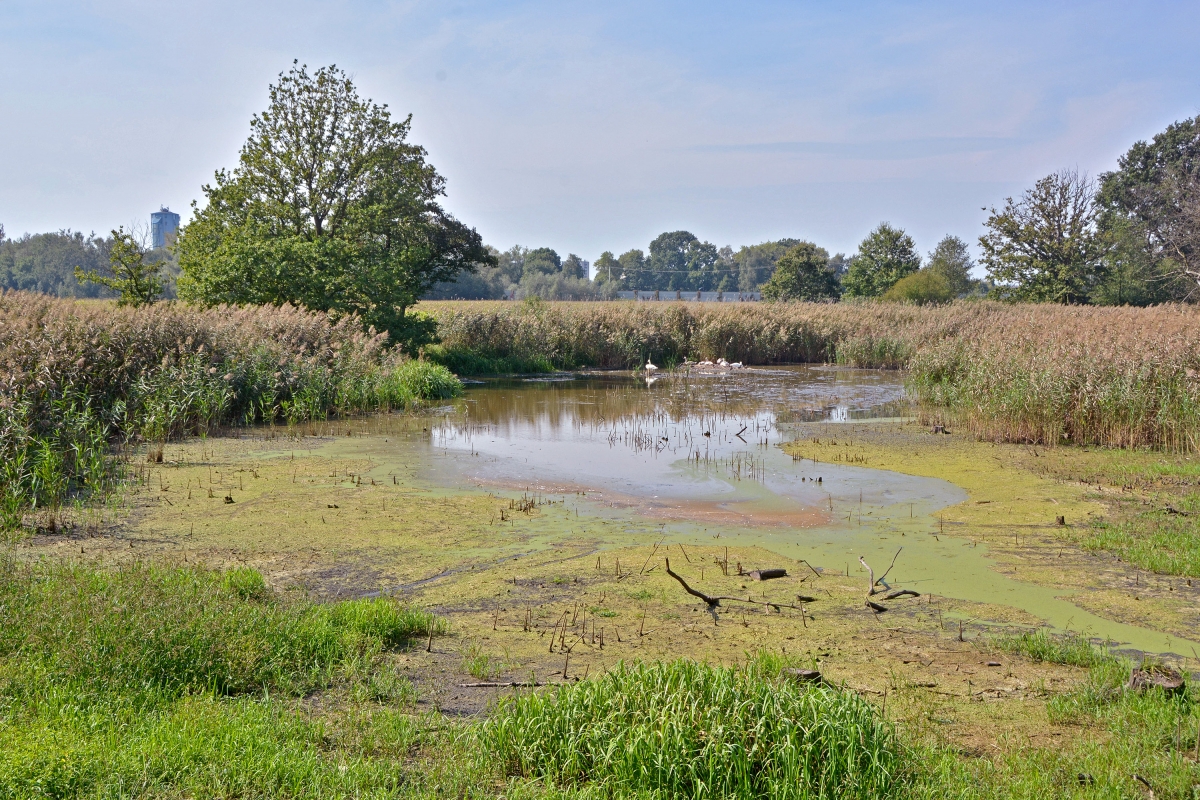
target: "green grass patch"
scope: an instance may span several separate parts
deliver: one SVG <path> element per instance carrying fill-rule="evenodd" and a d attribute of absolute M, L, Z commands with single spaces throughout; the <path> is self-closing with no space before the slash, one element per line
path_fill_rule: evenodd
<path fill-rule="evenodd" d="M 1084 667 L 1089 667 L 1109 662 L 1114 659 L 1107 651 L 1096 647 L 1087 639 L 1079 635 L 1070 633 L 1059 635 L 1051 634 L 1045 627 L 996 637 L 991 640 L 992 645 L 1003 652 L 1021 655 L 1036 661 Z"/>
<path fill-rule="evenodd" d="M 1160 574 L 1200 577 L 1200 495 L 1193 493 L 1176 501 L 1172 507 L 1185 513 L 1175 514 L 1159 509 L 1137 513 L 1131 518 L 1114 522 L 1098 521 L 1085 531 L 1080 543 L 1086 550 L 1114 552 L 1124 560 L 1145 570 Z"/>
<path fill-rule="evenodd" d="M 609 794 L 644 793 L 662 797 L 781 798 L 886 797 L 897 787 L 902 760 L 892 728 L 859 696 L 829 687 L 795 684 L 756 664 L 739 670 L 680 660 L 667 663 L 623 663 L 601 677 L 540 694 L 527 694 L 504 702 L 485 726 L 485 739 L 512 775 L 536 778 L 558 787 L 597 785 Z"/>
<path fill-rule="evenodd" d="M 113 695 L 207 693 L 218 695 L 267 692 L 299 693 L 326 684 L 338 670 L 373 659 L 379 653 L 444 625 L 430 614 L 386 598 L 323 604 L 274 596 L 254 570 L 235 570 L 224 574 L 200 568 L 161 568 L 138 564 L 107 570 L 80 564 L 27 565 L 8 559 L 0 560 L 0 684 L 6 696 L 32 698 L 49 687 L 68 687 L 81 700 Z"/>

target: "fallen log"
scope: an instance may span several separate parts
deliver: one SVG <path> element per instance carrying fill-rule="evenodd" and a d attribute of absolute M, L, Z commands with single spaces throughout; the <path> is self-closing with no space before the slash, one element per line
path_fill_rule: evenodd
<path fill-rule="evenodd" d="M 819 671 L 799 668 L 787 668 L 782 671 L 782 675 L 785 677 L 801 683 L 827 683 Z"/>
<path fill-rule="evenodd" d="M 772 568 L 768 569 L 760 569 L 754 570 L 749 573 L 749 577 L 756 581 L 760 581 L 773 579 L 787 577 L 787 573 L 786 569 L 780 568 Z"/>

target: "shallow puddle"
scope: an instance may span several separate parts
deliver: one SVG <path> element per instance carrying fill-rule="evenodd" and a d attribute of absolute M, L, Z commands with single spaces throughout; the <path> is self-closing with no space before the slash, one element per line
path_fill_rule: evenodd
<path fill-rule="evenodd" d="M 744 566 L 805 568 L 787 560 L 803 560 L 820 570 L 858 574 L 867 582 L 860 556 L 880 574 L 896 559 L 888 583 L 928 594 L 1012 607 L 1035 615 L 1057 628 L 1080 631 L 1145 651 L 1187 654 L 1200 645 L 1156 631 L 1106 620 L 1075 605 L 1061 590 L 1020 582 L 995 570 L 985 545 L 942 534 L 937 512 L 967 499 L 965 491 L 946 481 L 845 464 L 794 460 L 778 446 L 798 435 L 803 422 L 896 419 L 908 411 L 900 375 L 893 372 L 825 367 L 791 367 L 672 375 L 649 380 L 624 374 L 594 374 L 473 383 L 462 400 L 433 419 L 427 430 L 408 434 L 338 439 L 321 447 L 332 455 L 372 458 L 375 477 L 403 472 L 424 483 L 455 489 L 475 487 L 540 499 L 570 498 L 576 513 L 596 519 L 642 523 L 606 526 L 598 547 L 646 544 L 647 522 L 655 523 L 662 544 L 759 546 L 783 556 L 780 563 Z M 573 534 L 565 521 L 537 539 L 538 547 Z"/>

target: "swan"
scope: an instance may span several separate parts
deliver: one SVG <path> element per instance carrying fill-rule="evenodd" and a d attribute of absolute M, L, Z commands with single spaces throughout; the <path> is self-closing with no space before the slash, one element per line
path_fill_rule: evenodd
<path fill-rule="evenodd" d="M 739 369 L 743 368 L 743 362 L 733 362 L 729 364 L 729 368 L 735 369 Z"/>
<path fill-rule="evenodd" d="M 655 365 L 648 359 L 644 368 L 648 372 L 653 372 L 660 369 Z"/>

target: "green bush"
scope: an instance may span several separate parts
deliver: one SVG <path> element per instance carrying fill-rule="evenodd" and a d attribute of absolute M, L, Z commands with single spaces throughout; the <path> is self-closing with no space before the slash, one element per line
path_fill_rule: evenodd
<path fill-rule="evenodd" d="M 891 302 L 904 302 L 918 305 L 941 304 L 951 302 L 955 296 L 952 286 L 941 274 L 927 269 L 923 269 L 901 279 L 884 294 L 882 299 Z"/>
<path fill-rule="evenodd" d="M 621 664 L 603 676 L 540 694 L 528 694 L 504 701 L 484 727 L 484 738 L 510 774 L 539 778 L 551 785 L 600 784 L 608 793 L 644 792 L 673 797 L 782 798 L 887 797 L 897 788 L 901 759 L 892 729 L 858 696 L 829 687 L 783 681 L 756 667 L 739 670 L 680 660 L 674 662 Z"/>

